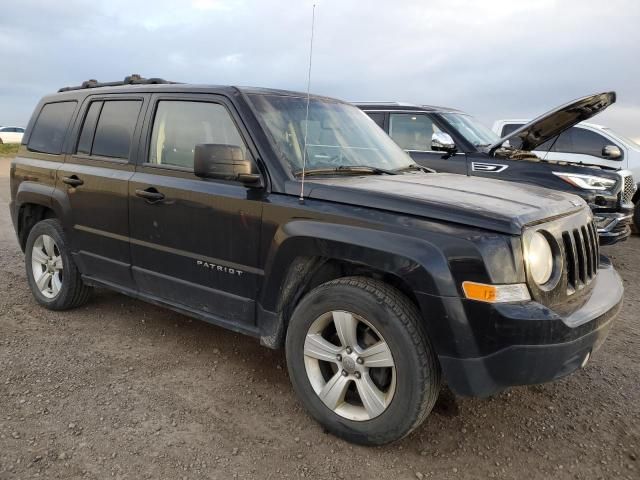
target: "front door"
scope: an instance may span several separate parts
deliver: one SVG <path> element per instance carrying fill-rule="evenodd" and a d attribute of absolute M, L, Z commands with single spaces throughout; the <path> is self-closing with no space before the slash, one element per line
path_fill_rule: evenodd
<path fill-rule="evenodd" d="M 583 127 L 575 126 L 564 132 L 555 139 L 549 141 L 538 147 L 534 153 L 540 157 L 549 160 L 588 164 L 605 166 L 618 169 L 622 168 L 626 168 L 625 148 L 601 134 Z M 616 159 L 607 158 L 603 153 L 605 146 L 617 146 L 623 155 Z"/>
<path fill-rule="evenodd" d="M 460 174 L 467 174 L 466 157 L 464 153 L 457 153 L 452 156 L 439 151 L 432 151 L 431 144 L 433 133 L 441 130 L 428 114 L 420 113 L 389 113 L 388 128 L 390 137 L 413 158 L 415 162 L 423 166 L 434 169 L 438 172 L 446 172 Z"/>
<path fill-rule="evenodd" d="M 182 94 L 178 95 L 154 95 L 146 124 L 149 128 L 143 135 L 147 140 L 146 151 L 129 186 L 131 239 L 134 277 L 139 290 L 152 298 L 196 312 L 213 321 L 250 330 L 254 326 L 256 289 L 263 272 L 259 267 L 259 236 L 261 224 L 263 190 L 252 189 L 236 182 L 204 179 L 193 174 L 194 149 L 197 144 L 223 144 L 240 146 L 248 157 L 254 158 L 234 110 L 225 99 L 210 95 Z"/>
<path fill-rule="evenodd" d="M 128 183 L 134 172 L 134 165 L 131 159 L 136 149 L 135 135 L 145 96 L 119 96 L 106 97 L 91 97 L 84 103 L 73 132 L 74 144 L 72 151 L 57 173 L 57 184 L 66 191 L 69 204 L 69 227 L 73 254 L 81 272 L 88 277 L 120 287 L 130 289 L 134 288 L 130 270 L 131 262 L 129 238 Z"/>

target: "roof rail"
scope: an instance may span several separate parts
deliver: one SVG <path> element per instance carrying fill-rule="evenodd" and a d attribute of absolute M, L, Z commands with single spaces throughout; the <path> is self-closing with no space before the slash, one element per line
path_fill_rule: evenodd
<path fill-rule="evenodd" d="M 123 81 L 105 82 L 99 82 L 94 79 L 92 79 L 85 81 L 79 86 L 64 87 L 59 89 L 58 92 L 62 92 L 85 89 L 113 86 L 148 84 L 175 84 L 180 82 L 169 81 L 161 78 L 151 78 L 147 79 L 142 77 L 138 74 L 132 74 L 132 75 L 125 77 Z"/>

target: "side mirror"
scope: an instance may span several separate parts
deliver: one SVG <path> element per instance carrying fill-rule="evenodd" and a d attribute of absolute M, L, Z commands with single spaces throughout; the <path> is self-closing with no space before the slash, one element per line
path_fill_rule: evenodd
<path fill-rule="evenodd" d="M 603 147 L 602 152 L 602 156 L 605 158 L 615 160 L 615 159 L 619 159 L 622 155 L 622 153 L 619 147 L 614 145 L 607 145 Z"/>
<path fill-rule="evenodd" d="M 450 135 L 444 132 L 435 132 L 432 134 L 431 149 L 434 151 L 440 151 L 452 154 L 457 150 L 454 142 Z"/>
<path fill-rule="evenodd" d="M 253 164 L 250 160 L 245 158 L 243 149 L 236 145 L 216 144 L 199 144 L 195 146 L 194 157 L 194 172 L 197 177 L 225 180 L 237 181 L 253 186 L 261 186 L 261 177 L 259 173 L 255 172 Z"/>

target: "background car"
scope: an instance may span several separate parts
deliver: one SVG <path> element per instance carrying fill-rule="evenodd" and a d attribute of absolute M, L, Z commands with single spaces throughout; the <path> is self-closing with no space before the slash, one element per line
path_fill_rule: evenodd
<path fill-rule="evenodd" d="M 569 162 L 594 164 L 619 169 L 626 169 L 632 172 L 634 179 L 638 182 L 640 178 L 640 145 L 631 139 L 625 137 L 602 125 L 582 122 L 540 145 L 533 152 L 548 160 L 559 160 Z M 493 126 L 493 130 L 499 137 L 505 137 L 529 122 L 529 120 L 519 119 L 497 120 Z M 637 230 L 640 230 L 640 191 L 636 191 L 632 199 L 635 205 L 634 222 Z"/>
<path fill-rule="evenodd" d="M 24 132 L 24 128 L 20 127 L 6 126 L 4 127 L 0 127 L 0 143 L 21 143 Z"/>
<path fill-rule="evenodd" d="M 575 125 L 580 117 L 575 112 L 588 111 L 591 117 L 615 102 L 615 92 L 606 92 L 581 98 L 551 111 L 509 135 L 501 138 L 473 117 L 459 110 L 451 108 L 392 102 L 372 102 L 356 104 L 363 110 L 402 148 L 419 164 L 437 171 L 500 179 L 505 181 L 536 185 L 579 195 L 589 204 L 594 213 L 601 245 L 611 244 L 627 239 L 630 234 L 630 223 L 634 210 L 632 199 L 636 187 L 631 172 L 598 165 L 571 163 L 546 159 L 532 152 L 540 144 Z M 517 136 L 526 133 L 529 144 L 521 145 Z"/>

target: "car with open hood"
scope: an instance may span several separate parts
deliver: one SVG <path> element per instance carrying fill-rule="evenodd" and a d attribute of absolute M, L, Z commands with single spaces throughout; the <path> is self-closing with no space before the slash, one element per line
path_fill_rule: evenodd
<path fill-rule="evenodd" d="M 623 300 L 623 283 L 608 259 L 600 253 L 592 212 L 581 198 L 565 192 L 485 178 L 433 173 L 419 166 L 359 109 L 341 100 L 294 92 L 258 88 L 183 84 L 131 76 L 120 82 L 102 83 L 92 80 L 44 97 L 35 109 L 10 170 L 11 215 L 20 246 L 25 253 L 26 283 L 37 302 L 47 309 L 64 310 L 88 303 L 93 286 L 106 288 L 257 338 L 265 347 L 285 349 L 289 377 L 306 411 L 330 432 L 359 444 L 378 445 L 403 438 L 423 422 L 436 402 L 443 380 L 458 395 L 487 396 L 513 385 L 541 383 L 563 377 L 585 365 L 605 339 Z"/>
<path fill-rule="evenodd" d="M 603 165 L 577 164 L 549 158 L 543 153 L 533 151 L 576 124 L 597 114 L 616 101 L 614 91 L 584 97 L 557 108 L 511 131 L 501 138 L 470 115 L 452 108 L 391 102 L 369 102 L 357 104 L 419 164 L 438 171 L 499 179 L 514 182 L 531 184 L 573 193 L 582 197 L 593 210 L 601 244 L 606 246 L 629 238 L 636 184 L 630 171 L 611 168 Z"/>
<path fill-rule="evenodd" d="M 581 122 L 536 147 L 533 153 L 551 160 L 563 161 L 580 164 L 598 165 L 615 170 L 627 170 L 631 172 L 636 184 L 627 186 L 629 195 L 632 195 L 632 200 L 635 205 L 634 220 L 636 230 L 640 232 L 640 190 L 638 190 L 638 181 L 640 177 L 640 142 L 627 137 L 606 126 L 589 122 Z M 531 120 L 505 119 L 494 122 L 493 131 L 500 136 L 507 136 Z"/>

